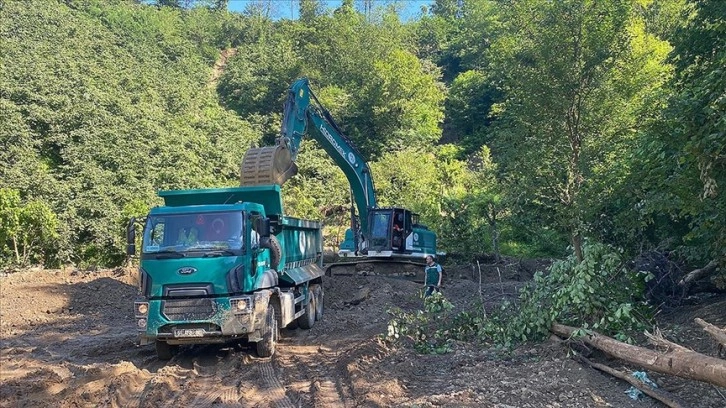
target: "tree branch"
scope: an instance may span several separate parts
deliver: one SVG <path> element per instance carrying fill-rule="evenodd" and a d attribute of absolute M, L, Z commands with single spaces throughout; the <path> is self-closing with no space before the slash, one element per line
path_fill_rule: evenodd
<path fill-rule="evenodd" d="M 700 318 L 695 318 L 694 321 L 700 326 L 719 343 L 719 348 L 726 348 L 726 330 L 721 329 L 716 326 L 709 323 Z"/>
<path fill-rule="evenodd" d="M 587 364 L 591 367 L 604 372 L 629 383 L 644 393 L 657 400 L 660 401 L 670 408 L 681 408 L 685 406 L 669 393 L 663 390 L 654 389 L 649 385 L 642 381 L 632 376 L 602 364 L 590 362 L 586 357 L 578 356 L 579 360 Z"/>

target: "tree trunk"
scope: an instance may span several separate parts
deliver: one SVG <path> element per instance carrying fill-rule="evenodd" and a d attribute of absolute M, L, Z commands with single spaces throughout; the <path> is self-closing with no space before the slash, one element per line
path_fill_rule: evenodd
<path fill-rule="evenodd" d="M 686 293 L 689 295 L 700 293 L 726 293 L 726 287 L 720 287 L 715 284 L 712 280 L 708 279 L 709 280 L 700 280 L 692 283 L 688 285 Z"/>
<path fill-rule="evenodd" d="M 490 227 L 492 231 L 492 241 L 493 251 L 495 255 L 495 262 L 499 264 L 501 257 L 499 250 L 498 239 L 499 241 L 499 232 L 498 228 L 496 214 L 497 216 L 497 209 L 494 204 L 490 203 L 488 209 L 489 213 L 487 217 Z"/>
<path fill-rule="evenodd" d="M 617 358 L 653 371 L 706 382 L 726 388 L 726 362 L 717 358 L 704 355 L 681 347 L 664 353 L 623 343 L 603 335 L 592 332 L 578 339 L 589 345 L 599 349 Z M 561 337 L 569 337 L 578 329 L 556 323 L 551 326 L 551 331 Z"/>
<path fill-rule="evenodd" d="M 582 247 L 582 236 L 578 231 L 577 233 L 573 233 L 572 238 L 573 249 L 577 258 L 579 264 L 580 263 L 581 263 L 584 259 Z"/>
<path fill-rule="evenodd" d="M 18 246 L 17 239 L 15 236 L 12 238 L 14 251 L 15 252 L 16 262 L 18 264 L 20 264 L 20 256 Z"/>

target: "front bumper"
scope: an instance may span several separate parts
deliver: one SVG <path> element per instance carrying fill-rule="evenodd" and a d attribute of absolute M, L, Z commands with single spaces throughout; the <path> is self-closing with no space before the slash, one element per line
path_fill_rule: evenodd
<path fill-rule="evenodd" d="M 172 344 L 196 344 L 221 343 L 237 339 L 257 340 L 265 320 L 269 295 L 265 293 L 254 293 L 256 294 L 230 297 L 148 300 L 148 313 L 145 317 L 139 315 L 137 306 L 137 325 L 141 345 L 149 344 L 159 340 Z M 139 320 L 146 318 L 145 327 Z"/>

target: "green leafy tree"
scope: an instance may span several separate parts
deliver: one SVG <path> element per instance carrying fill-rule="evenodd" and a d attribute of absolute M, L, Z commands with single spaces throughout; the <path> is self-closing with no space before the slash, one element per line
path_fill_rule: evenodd
<path fill-rule="evenodd" d="M 305 23 L 309 23 L 315 20 L 319 16 L 323 15 L 325 11 L 324 5 L 318 0 L 299 0 L 299 18 L 301 22 Z"/>
<path fill-rule="evenodd" d="M 465 152 L 475 152 L 482 144 L 491 143 L 489 127 L 493 118 L 491 112 L 492 107 L 501 97 L 500 93 L 495 89 L 490 78 L 479 71 L 471 70 L 461 73 L 456 77 L 451 85 L 446 102 L 446 119 L 445 126 L 449 133 L 447 138 L 452 138 L 465 146 Z"/>
<path fill-rule="evenodd" d="M 0 26 L 4 40 L 0 45 L 5 69 L 0 77 L 2 92 L 0 96 L 4 126 L 0 127 L 0 181 L 0 186 L 20 191 L 26 205 L 41 203 L 57 216 L 59 234 L 55 246 L 59 262 L 108 265 L 120 264 L 124 259 L 119 221 L 126 204 L 142 201 L 149 206 L 159 203 L 154 192 L 159 189 L 232 185 L 238 178 L 240 152 L 258 139 L 250 125 L 232 112 L 219 106 L 216 93 L 207 86 L 214 57 L 204 44 L 211 39 L 217 40 L 234 20 L 206 27 L 197 25 L 191 16 L 207 19 L 212 12 L 202 9 L 186 10 L 124 3 L 88 2 L 75 3 L 34 1 L 8 4 L 0 10 L 2 20 L 9 22 Z M 40 206 L 32 207 L 31 220 L 53 220 Z M 43 256 L 42 245 L 28 240 L 29 247 Z"/>
<path fill-rule="evenodd" d="M 58 218 L 46 204 L 38 200 L 34 200 L 23 204 L 18 191 L 2 187 L 0 191 L 0 242 L 2 246 L 3 264 L 12 264 L 20 266 L 25 266 L 32 263 L 38 263 L 50 266 L 56 253 L 53 245 L 58 237 Z"/>
<path fill-rule="evenodd" d="M 726 228 L 722 221 L 726 216 L 726 200 L 723 188 L 726 183 L 726 161 L 723 154 L 726 149 L 726 123 L 724 116 L 726 105 L 723 95 L 726 90 L 726 45 L 726 4 L 719 1 L 704 1 L 696 3 L 692 16 L 673 36 L 675 47 L 671 57 L 676 66 L 676 75 L 672 83 L 673 93 L 659 123 L 654 124 L 642 138 L 636 157 L 646 176 L 640 180 L 644 191 L 641 208 L 646 218 L 680 246 L 693 262 L 704 264 L 713 259 L 723 266 L 726 262 Z M 668 223 L 684 226 L 684 230 L 665 229 Z"/>
<path fill-rule="evenodd" d="M 609 182 L 622 180 L 623 162 L 615 159 L 628 149 L 641 118 L 648 115 L 649 98 L 657 91 L 667 77 L 668 69 L 663 62 L 669 47 L 644 31 L 641 17 L 633 11 L 633 2 L 564 1 L 556 2 L 530 0 L 517 3 L 506 12 L 507 32 L 492 46 L 492 55 L 496 56 L 498 73 L 504 81 L 505 101 L 497 107 L 501 119 L 498 123 L 497 144 L 505 152 L 506 172 L 510 178 L 513 195 L 523 208 L 530 208 L 542 220 L 569 236 L 577 258 L 582 260 L 582 241 L 596 215 L 590 212 L 590 205 L 598 200 Z"/>

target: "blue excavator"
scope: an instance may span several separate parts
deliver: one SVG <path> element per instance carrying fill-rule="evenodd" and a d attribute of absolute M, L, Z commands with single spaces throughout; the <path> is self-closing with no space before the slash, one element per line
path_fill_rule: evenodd
<path fill-rule="evenodd" d="M 296 161 L 302 139 L 309 136 L 315 139 L 344 173 L 349 183 L 355 207 L 351 206 L 351 223 L 337 252 L 342 261 L 328 265 L 329 274 L 347 273 L 335 271 L 351 271 L 350 266 L 355 266 L 355 273 L 396 275 L 417 278 L 419 268 L 409 267 L 423 265 L 426 255 L 444 255 L 436 252 L 436 234 L 424 225 L 420 224 L 418 215 L 407 209 L 399 207 L 378 208 L 372 174 L 367 163 L 350 139 L 346 137 L 312 91 L 307 77 L 294 82 L 288 91 L 280 135 L 273 146 L 248 149 L 241 164 L 240 181 L 242 186 L 273 184 L 281 185 L 297 173 Z"/>

